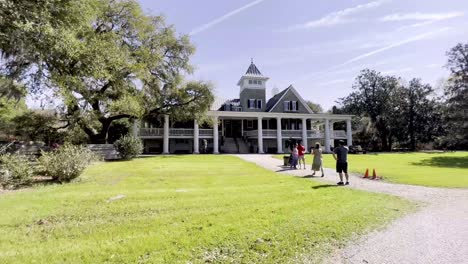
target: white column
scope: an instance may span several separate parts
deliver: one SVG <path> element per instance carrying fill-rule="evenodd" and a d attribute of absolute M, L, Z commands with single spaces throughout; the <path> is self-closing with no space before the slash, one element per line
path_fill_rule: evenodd
<path fill-rule="evenodd" d="M 352 145 L 352 133 L 351 120 L 349 119 L 350 120 L 346 120 L 346 125 L 347 141 L 347 145 L 350 146 Z"/>
<path fill-rule="evenodd" d="M 164 115 L 164 126 L 163 143 L 163 154 L 169 154 L 169 115 Z"/>
<path fill-rule="evenodd" d="M 275 118 L 277 119 L 277 153 L 283 153 L 282 144 L 282 139 L 281 122 L 281 118 L 279 117 Z"/>
<path fill-rule="evenodd" d="M 195 154 L 199 154 L 199 128 L 197 120 L 194 120 L 194 139 L 193 137 L 194 142 L 193 146 L 194 150 L 193 153 Z"/>
<path fill-rule="evenodd" d="M 335 141 L 334 128 L 333 129 L 334 125 L 334 122 L 332 121 L 330 121 L 330 135 L 331 141 L 330 139 L 330 144 L 333 148 L 335 147 L 334 142 Z"/>
<path fill-rule="evenodd" d="M 262 122 L 262 118 L 260 117 L 258 117 L 258 152 L 259 154 L 263 154 L 264 153 L 263 148 L 263 135 Z"/>
<path fill-rule="evenodd" d="M 213 132 L 213 154 L 219 154 L 219 142 L 218 121 L 218 117 L 214 117 Z"/>
<path fill-rule="evenodd" d="M 132 132 L 134 137 L 139 137 L 139 122 L 141 122 L 137 119 L 134 119 L 133 122 L 133 127 Z"/>
<path fill-rule="evenodd" d="M 325 126 L 324 124 L 325 129 L 324 133 L 325 139 L 325 152 L 329 153 L 331 151 L 330 148 L 330 129 L 329 120 L 327 119 L 325 119 Z"/>
<path fill-rule="evenodd" d="M 241 120 L 241 136 L 243 139 L 244 133 L 243 120 Z"/>
<path fill-rule="evenodd" d="M 305 150 L 306 153 L 308 149 L 307 134 L 307 120 L 308 119 L 304 118 L 302 120 L 302 145 L 304 146 Z"/>

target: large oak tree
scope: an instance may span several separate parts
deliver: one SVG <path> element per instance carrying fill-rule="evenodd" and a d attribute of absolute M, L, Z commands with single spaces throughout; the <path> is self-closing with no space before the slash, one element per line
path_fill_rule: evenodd
<path fill-rule="evenodd" d="M 163 17 L 145 15 L 136 0 L 41 0 L 37 1 L 17 0 L 0 1 L 0 49 L 3 55 L 2 74 L 8 78 L 25 84 L 29 92 L 42 92 L 49 88 L 61 101 L 68 123 L 80 126 L 94 143 L 106 142 L 108 129 L 113 121 L 127 118 L 157 117 L 163 114 L 170 114 L 177 119 L 202 118 L 213 101 L 212 89 L 209 84 L 201 82 L 184 82 L 183 75 L 192 73 L 192 67 L 189 62 L 190 56 L 195 52 L 187 36 L 178 36 L 173 27 L 165 24 Z"/>

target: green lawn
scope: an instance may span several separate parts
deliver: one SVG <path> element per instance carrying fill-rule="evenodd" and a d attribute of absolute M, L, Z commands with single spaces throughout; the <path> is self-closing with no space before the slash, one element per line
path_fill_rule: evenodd
<path fill-rule="evenodd" d="M 52 185 L 0 195 L 0 263 L 196 263 L 215 262 L 258 263 L 315 262 L 348 239 L 384 224 L 414 207 L 409 202 L 395 197 L 364 192 L 271 172 L 231 156 L 179 156 L 143 158 L 128 162 L 100 163 L 89 168 L 80 182 L 61 185 Z M 109 198 L 125 194 L 124 198 L 108 202 Z"/>
<path fill-rule="evenodd" d="M 366 168 L 369 168 L 369 173 L 372 174 L 372 169 L 375 168 L 378 176 L 383 176 L 385 180 L 398 183 L 417 185 L 440 187 L 459 187 L 464 188 L 468 187 L 468 152 L 452 152 L 450 153 L 391 153 L 356 155 L 350 154 L 348 157 L 350 171 L 364 175 Z M 331 168 L 335 168 L 335 162 L 332 155 L 324 155 L 324 167 Z M 306 163 L 311 164 L 312 158 L 310 154 L 306 154 Z M 276 156 L 282 159 L 283 154 Z"/>

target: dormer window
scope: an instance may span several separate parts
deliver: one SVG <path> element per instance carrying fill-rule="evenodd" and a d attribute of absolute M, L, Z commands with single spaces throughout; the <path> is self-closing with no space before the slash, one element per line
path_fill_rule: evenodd
<path fill-rule="evenodd" d="M 284 111 L 293 112 L 297 112 L 298 110 L 298 102 L 296 101 L 284 101 Z"/>

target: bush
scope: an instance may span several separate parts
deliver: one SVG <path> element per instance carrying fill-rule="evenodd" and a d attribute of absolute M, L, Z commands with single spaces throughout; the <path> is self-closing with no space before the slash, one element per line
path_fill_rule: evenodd
<path fill-rule="evenodd" d="M 10 189 L 15 189 L 21 186 L 27 185 L 31 183 L 34 170 L 28 158 L 23 155 L 8 154 L 0 156 L 0 183 L 3 188 Z"/>
<path fill-rule="evenodd" d="M 47 176 L 50 176 L 54 180 L 62 182 L 67 182 L 78 177 L 91 162 L 97 158 L 91 151 L 84 147 L 69 144 L 65 144 L 55 151 L 47 152 L 43 152 L 39 160 L 39 163 L 42 168 L 43 173 Z"/>
<path fill-rule="evenodd" d="M 143 152 L 143 145 L 140 139 L 131 135 L 127 134 L 119 139 L 114 143 L 114 145 L 116 149 L 119 153 L 122 159 L 127 160 L 129 160 L 139 155 Z"/>

